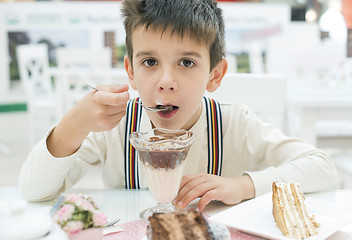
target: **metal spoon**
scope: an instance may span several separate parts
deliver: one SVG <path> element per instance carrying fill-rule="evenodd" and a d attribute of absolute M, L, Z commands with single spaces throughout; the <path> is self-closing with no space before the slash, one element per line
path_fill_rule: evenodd
<path fill-rule="evenodd" d="M 133 99 L 130 99 L 128 100 L 136 103 L 140 105 L 146 109 L 146 110 L 156 112 L 163 111 L 168 112 L 173 110 L 173 106 L 169 105 L 159 105 L 155 107 L 148 107 L 144 105 L 140 102 L 138 102 Z M 85 85 L 96 91 L 100 91 L 94 87 L 87 84 Z"/>
<path fill-rule="evenodd" d="M 64 195 L 60 195 L 57 199 L 53 206 L 50 210 L 49 216 L 50 215 L 52 218 L 56 212 L 61 205 L 64 201 L 65 199 Z"/>
<path fill-rule="evenodd" d="M 120 221 L 120 218 L 116 218 L 116 219 L 111 220 L 106 223 L 105 227 L 109 227 L 113 226 Z"/>

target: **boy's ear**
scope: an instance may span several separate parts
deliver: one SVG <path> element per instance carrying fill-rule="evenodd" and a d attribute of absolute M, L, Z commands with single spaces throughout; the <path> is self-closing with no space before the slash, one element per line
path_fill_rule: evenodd
<path fill-rule="evenodd" d="M 206 87 L 207 91 L 210 92 L 214 92 L 220 85 L 223 78 L 227 71 L 228 65 L 226 59 L 222 59 L 215 67 L 211 72 L 209 81 Z"/>
<path fill-rule="evenodd" d="M 134 79 L 134 73 L 133 69 L 132 64 L 128 56 L 126 55 L 124 58 L 124 67 L 128 75 L 129 81 L 132 88 L 132 89 L 137 90 L 136 87 L 136 85 Z"/>

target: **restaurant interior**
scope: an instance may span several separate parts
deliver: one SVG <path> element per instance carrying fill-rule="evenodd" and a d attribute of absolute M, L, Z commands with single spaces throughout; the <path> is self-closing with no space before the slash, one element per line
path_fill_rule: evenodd
<path fill-rule="evenodd" d="M 255 1 L 218 1 L 224 12 L 226 39 L 226 57 L 229 62 L 227 87 L 223 86 L 216 94 L 208 94 L 224 100 L 242 102 L 255 110 L 263 119 L 277 125 L 287 135 L 303 138 L 332 155 L 336 163 L 340 176 L 338 188 L 348 188 L 352 186 L 352 30 L 352 3 L 348 0 L 259 0 Z M 0 5 L 0 161 L 0 186 L 16 185 L 19 170 L 30 150 L 76 101 L 88 91 L 86 84 L 117 83 L 123 84 L 128 82 L 123 66 L 123 57 L 125 53 L 124 32 L 118 12 L 120 1 L 2 1 Z M 35 57 L 43 59 L 38 66 L 32 65 L 34 72 L 39 66 L 43 68 L 37 77 L 26 73 L 22 62 Z M 30 83 L 33 76 L 44 82 L 37 90 Z M 130 96 L 137 96 L 136 92 L 130 90 Z M 101 181 L 94 181 L 94 185 L 101 186 Z M 98 174 L 99 166 L 91 174 Z M 82 180 L 83 185 L 88 183 Z"/>
<path fill-rule="evenodd" d="M 218 91 L 205 95 L 224 102 L 238 102 L 246 105 L 254 111 L 262 121 L 275 125 L 286 135 L 303 139 L 329 154 L 335 163 L 338 175 L 337 185 L 333 192 L 318 194 L 316 198 L 350 204 L 352 183 L 352 0 L 217 0 L 223 12 L 225 28 L 226 58 L 228 62 L 228 70 Z M 121 1 L 107 0 L 103 1 L 77 0 L 68 1 L 60 0 L 0 0 L 0 211 L 12 199 L 18 197 L 18 178 L 21 167 L 31 150 L 78 100 L 99 84 L 129 84 L 123 61 L 126 53 L 125 34 L 120 14 Z M 152 203 L 144 193 L 115 191 L 123 197 L 121 204 L 110 209 L 111 198 L 116 199 L 116 193 L 104 187 L 100 165 L 91 168 L 75 186 L 73 192 L 84 189 L 101 203 L 110 218 L 121 213 L 122 223 L 134 220 L 140 209 Z M 142 225 L 125 225 L 125 232 L 120 239 L 126 236 L 145 235 L 142 222 L 135 222 Z M 327 239 L 350 239 L 352 234 L 351 223 L 345 234 L 341 231 Z M 328 236 L 352 220 L 352 209 L 349 214 Z M 129 88 L 130 98 L 139 96 L 137 92 Z M 243 238 L 236 232 L 237 239 L 257 239 L 247 235 Z M 106 192 L 96 194 L 92 189 L 102 189 Z M 143 233 L 137 233 L 134 229 L 142 229 Z M 206 211 L 211 216 L 211 208 Z"/>

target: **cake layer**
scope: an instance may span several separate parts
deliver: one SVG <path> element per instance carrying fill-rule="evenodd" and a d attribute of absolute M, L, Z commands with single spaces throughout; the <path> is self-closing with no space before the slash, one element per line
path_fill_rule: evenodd
<path fill-rule="evenodd" d="M 191 240 L 195 239 L 202 240 L 212 240 L 213 238 L 212 234 L 206 221 L 199 211 L 184 211 L 182 212 L 174 213 L 152 214 L 154 215 L 148 219 L 150 223 L 147 228 L 147 235 L 149 240 Z"/>
<path fill-rule="evenodd" d="M 274 182 L 272 186 L 273 196 L 272 194 L 273 206 L 273 215 L 276 223 L 281 232 L 286 236 L 292 237 L 298 239 L 303 239 L 318 233 L 317 229 L 319 224 L 314 221 L 314 216 L 310 217 L 307 212 L 304 202 L 304 197 L 297 183 L 286 183 Z"/>

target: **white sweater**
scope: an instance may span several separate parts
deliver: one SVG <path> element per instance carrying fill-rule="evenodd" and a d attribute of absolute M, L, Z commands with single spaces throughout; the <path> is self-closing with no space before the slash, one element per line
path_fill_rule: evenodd
<path fill-rule="evenodd" d="M 280 130 L 259 120 L 257 116 L 244 105 L 236 104 L 221 104 L 223 127 L 223 151 L 222 176 L 227 177 L 234 177 L 249 174 L 255 186 L 256 196 L 269 192 L 273 181 L 278 180 L 286 182 L 299 182 L 303 192 L 312 192 L 335 187 L 337 178 L 336 170 L 332 159 L 325 153 L 303 140 L 284 136 Z M 46 146 L 46 140 L 52 129 L 33 149 L 26 160 L 21 170 L 19 178 L 19 185 L 24 197 L 28 200 L 33 201 L 52 199 L 57 196 L 60 192 L 70 188 L 83 177 L 90 165 L 102 164 L 104 185 L 111 188 L 125 188 L 124 167 L 124 150 L 125 116 L 118 125 L 110 131 L 89 134 L 75 154 L 62 158 L 56 158 L 51 155 Z M 187 156 L 184 175 L 207 172 L 208 157 L 207 134 L 207 126 L 205 108 L 203 105 L 203 110 L 199 119 L 190 130 L 195 133 L 196 139 Z M 152 127 L 148 115 L 144 112 L 142 116 L 140 131 L 149 131 Z M 140 188 L 147 188 L 144 175 L 140 171 Z"/>

